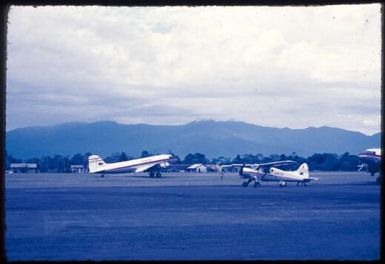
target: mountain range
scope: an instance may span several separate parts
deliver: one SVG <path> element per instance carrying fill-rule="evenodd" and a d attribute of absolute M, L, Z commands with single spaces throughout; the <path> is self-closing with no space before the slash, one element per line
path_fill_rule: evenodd
<path fill-rule="evenodd" d="M 306 157 L 316 153 L 331 153 L 342 154 L 346 152 L 356 154 L 365 149 L 380 146 L 381 138 L 381 133 L 377 133 L 371 136 L 358 132 L 323 126 L 317 128 L 313 127 L 298 129 L 265 127 L 238 121 L 220 121 L 207 120 L 203 121 L 196 121 L 182 125 L 121 124 L 111 121 L 102 121 L 91 123 L 84 123 L 78 122 L 66 123 L 48 127 L 30 127 L 14 129 L 6 133 L 6 152 L 14 157 L 25 159 L 35 157 L 50 156 L 55 154 L 72 156 L 77 153 L 84 153 L 89 152 L 104 157 L 116 152 L 126 152 L 129 156 L 138 157 L 144 149 L 153 154 L 171 152 L 182 158 L 189 153 L 203 153 L 209 158 L 224 156 L 232 158 L 239 154 L 290 154 L 294 152 L 301 156 Z"/>

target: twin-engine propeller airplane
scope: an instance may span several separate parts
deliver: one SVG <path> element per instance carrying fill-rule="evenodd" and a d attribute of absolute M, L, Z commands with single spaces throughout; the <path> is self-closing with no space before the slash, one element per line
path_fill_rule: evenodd
<path fill-rule="evenodd" d="M 276 168 L 276 167 L 285 165 L 296 164 L 296 161 L 287 160 L 281 161 L 259 164 L 249 165 L 244 164 L 240 169 L 239 172 L 240 177 L 246 180 L 242 184 L 242 186 L 247 187 L 254 180 L 254 187 L 261 187 L 261 181 L 275 181 L 279 182 L 279 187 L 285 187 L 287 184 L 287 182 L 296 182 L 299 186 L 301 183 L 304 187 L 312 180 L 318 180 L 318 178 L 312 177 L 309 176 L 309 172 L 308 165 L 305 163 L 300 166 L 296 171 L 286 171 Z M 233 164 L 228 166 L 234 166 Z"/>
<path fill-rule="evenodd" d="M 358 155 L 361 164 L 357 166 L 359 166 L 359 170 L 364 170 L 368 172 L 372 175 L 373 177 L 375 173 L 379 172 L 379 176 L 377 177 L 376 182 L 380 184 L 382 180 L 382 176 L 380 171 L 381 157 L 381 149 L 379 148 L 374 148 L 370 149 L 367 149 L 363 152 Z"/>
<path fill-rule="evenodd" d="M 150 177 L 161 177 L 161 169 L 170 166 L 170 162 L 172 162 L 172 155 L 166 154 L 159 155 L 151 156 L 148 157 L 119 162 L 111 163 L 107 163 L 102 160 L 98 155 L 92 155 L 88 157 L 89 165 L 89 173 L 101 173 L 102 178 L 105 173 L 115 173 L 138 172 L 148 172 Z"/>

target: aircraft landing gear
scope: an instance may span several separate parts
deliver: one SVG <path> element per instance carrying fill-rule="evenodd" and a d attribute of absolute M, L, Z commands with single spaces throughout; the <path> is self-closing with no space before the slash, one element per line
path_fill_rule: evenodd
<path fill-rule="evenodd" d="M 160 171 L 150 171 L 149 174 L 150 177 L 153 178 L 155 177 L 160 178 L 161 176 L 161 175 Z"/>
<path fill-rule="evenodd" d="M 253 179 L 249 179 L 247 182 L 243 182 L 242 185 L 243 187 L 247 187 L 252 180 Z"/>
<path fill-rule="evenodd" d="M 287 186 L 287 182 L 279 182 L 279 186 L 282 187 L 286 187 Z"/>
<path fill-rule="evenodd" d="M 260 182 L 256 181 L 254 185 L 254 188 L 260 188 L 261 187 Z"/>

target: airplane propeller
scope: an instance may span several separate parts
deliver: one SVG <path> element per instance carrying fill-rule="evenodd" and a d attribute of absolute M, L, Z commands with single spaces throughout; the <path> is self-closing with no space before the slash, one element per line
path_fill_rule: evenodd
<path fill-rule="evenodd" d="M 239 171 L 239 175 L 242 176 L 243 174 L 243 170 L 245 166 L 245 164 L 243 164 Z"/>

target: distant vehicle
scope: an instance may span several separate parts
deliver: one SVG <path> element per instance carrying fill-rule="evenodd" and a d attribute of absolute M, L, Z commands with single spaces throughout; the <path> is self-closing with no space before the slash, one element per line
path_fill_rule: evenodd
<path fill-rule="evenodd" d="M 161 177 L 161 169 L 169 166 L 172 159 L 172 155 L 166 154 L 157 155 L 148 157 L 131 160 L 112 163 L 107 163 L 102 160 L 98 155 L 93 155 L 89 156 L 88 161 L 89 165 L 89 173 L 101 173 L 102 178 L 105 173 L 116 173 L 139 172 L 148 172 L 150 177 Z"/>
<path fill-rule="evenodd" d="M 380 171 L 381 157 L 381 149 L 379 148 L 370 148 L 372 149 L 367 149 L 363 152 L 358 155 L 359 159 L 361 163 L 362 164 L 358 165 L 360 171 L 364 170 L 371 174 L 371 176 L 375 176 L 375 173 L 379 172 L 379 176 L 377 177 L 376 182 L 380 184 L 382 181 L 382 176 Z"/>
<path fill-rule="evenodd" d="M 309 177 L 309 171 L 308 167 L 306 163 L 302 164 L 296 171 L 286 171 L 276 168 L 280 166 L 296 164 L 296 162 L 291 160 L 283 160 L 285 161 L 280 161 L 258 164 L 239 164 L 225 165 L 221 166 L 221 172 L 224 167 L 233 167 L 240 166 L 239 174 L 241 178 L 247 180 L 242 183 L 242 186 L 247 187 L 254 180 L 254 187 L 260 187 L 262 181 L 279 181 L 279 186 L 283 187 L 287 185 L 287 182 L 296 182 L 298 186 L 300 184 L 305 185 L 312 180 L 317 180 L 319 178 Z"/>

